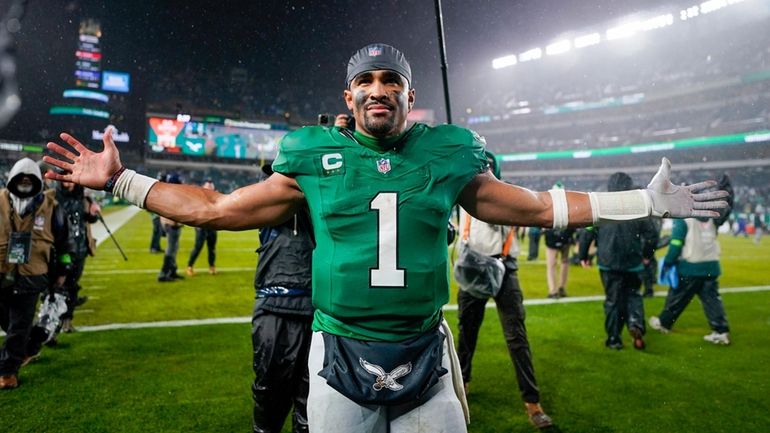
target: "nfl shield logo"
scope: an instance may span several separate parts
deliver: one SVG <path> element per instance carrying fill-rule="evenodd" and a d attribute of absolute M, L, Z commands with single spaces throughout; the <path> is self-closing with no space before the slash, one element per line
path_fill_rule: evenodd
<path fill-rule="evenodd" d="M 379 159 L 377 162 L 377 167 L 379 172 L 383 174 L 387 174 L 391 169 L 391 165 L 389 159 L 386 159 L 382 158 L 384 159 Z"/>
<path fill-rule="evenodd" d="M 381 46 L 371 46 L 369 47 L 368 48 L 368 55 L 371 57 L 375 57 L 383 54 L 383 50 Z"/>
<path fill-rule="evenodd" d="M 37 215 L 34 220 L 34 229 L 37 230 L 43 230 L 45 225 L 45 217 L 41 215 Z"/>

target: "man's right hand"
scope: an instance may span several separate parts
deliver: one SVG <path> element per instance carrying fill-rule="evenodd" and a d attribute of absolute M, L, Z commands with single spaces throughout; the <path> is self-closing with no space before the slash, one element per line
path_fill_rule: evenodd
<path fill-rule="evenodd" d="M 54 142 L 47 143 L 47 148 L 54 156 L 44 156 L 43 161 L 64 170 L 63 175 L 50 170 L 45 174 L 46 178 L 61 181 L 73 182 L 82 186 L 97 190 L 102 190 L 109 179 L 114 174 L 121 168 L 121 164 L 118 150 L 112 138 L 113 126 L 108 126 L 105 130 L 103 136 L 104 149 L 101 153 L 91 151 L 75 138 L 65 133 L 60 134 L 60 138 L 73 148 L 74 152 Z"/>

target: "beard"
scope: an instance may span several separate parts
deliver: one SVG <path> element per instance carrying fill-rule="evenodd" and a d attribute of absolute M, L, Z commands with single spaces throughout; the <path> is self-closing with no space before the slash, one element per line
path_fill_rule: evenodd
<path fill-rule="evenodd" d="M 392 114 L 387 117 L 372 117 L 365 114 L 364 117 L 364 127 L 373 135 L 379 137 L 386 137 L 394 128 L 396 123 L 395 118 Z"/>
<path fill-rule="evenodd" d="M 406 95 L 400 94 L 396 96 L 395 101 L 391 101 L 385 98 L 379 100 L 373 101 L 363 92 L 359 92 L 355 94 L 355 101 L 357 110 L 363 113 L 363 126 L 369 133 L 376 137 L 386 137 L 390 135 L 398 129 L 398 124 L 397 113 L 402 112 L 406 112 L 407 106 Z M 367 107 L 374 104 L 386 105 L 390 110 L 389 114 L 384 116 L 379 116 L 368 115 Z"/>

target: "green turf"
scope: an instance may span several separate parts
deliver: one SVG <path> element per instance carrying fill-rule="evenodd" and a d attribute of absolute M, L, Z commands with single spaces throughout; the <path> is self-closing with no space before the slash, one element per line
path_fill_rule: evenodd
<path fill-rule="evenodd" d="M 601 302 L 528 306 L 527 325 L 544 406 L 558 424 L 558 432 L 721 432 L 770 430 L 770 414 L 766 400 L 770 392 L 770 376 L 763 361 L 770 359 L 770 292 L 724 295 L 734 345 L 719 348 L 701 341 L 708 328 L 698 301 L 694 301 L 670 335 L 649 334 L 645 353 L 627 349 L 618 352 L 605 349 Z M 252 379 L 248 324 L 73 333 L 62 336 L 59 348 L 46 348 L 41 359 L 21 371 L 21 388 L 0 394 L 0 431 L 13 432 L 226 432 L 249 431 L 251 408 L 249 383 Z M 257 233 L 253 231 L 236 233 L 220 232 L 216 277 L 206 274 L 205 250 L 197 262 L 199 274 L 178 283 L 157 283 L 155 279 L 163 257 L 149 254 L 150 216 L 143 211 L 115 234 L 130 259 L 125 263 L 109 239 L 89 261 L 82 283 L 91 298 L 76 315 L 76 326 L 113 323 L 242 316 L 250 315 L 253 299 L 252 281 L 256 259 Z M 495 312 L 489 309 L 479 340 L 470 397 L 472 417 L 470 432 L 534 431 L 527 421 Z M 747 239 L 721 236 L 724 268 L 723 287 L 770 285 L 770 241 L 758 247 Z M 521 262 L 520 276 L 527 298 L 545 297 L 543 262 Z M 571 267 L 568 289 L 571 295 L 602 294 L 597 271 Z M 193 242 L 193 228 L 184 228 L 179 260 L 182 271 Z M 660 312 L 662 298 L 644 300 L 648 316 Z M 448 311 L 447 320 L 455 328 L 456 312 Z"/>

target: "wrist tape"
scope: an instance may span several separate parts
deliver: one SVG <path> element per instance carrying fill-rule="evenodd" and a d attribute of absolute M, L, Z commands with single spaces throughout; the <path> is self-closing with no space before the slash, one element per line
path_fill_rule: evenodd
<path fill-rule="evenodd" d="M 122 198 L 139 207 L 144 208 L 146 198 L 150 190 L 158 180 L 137 173 L 134 170 L 126 169 L 120 175 L 114 183 L 113 194 L 117 197 Z"/>
<path fill-rule="evenodd" d="M 566 228 L 569 222 L 568 207 L 565 190 L 560 188 L 548 190 L 552 198 L 553 220 L 553 228 L 556 229 Z"/>
<path fill-rule="evenodd" d="M 611 192 L 590 192 L 589 197 L 591 205 L 593 223 L 598 224 L 603 221 L 624 221 L 640 219 L 652 215 L 652 201 L 647 191 L 639 189 L 638 190 Z"/>

